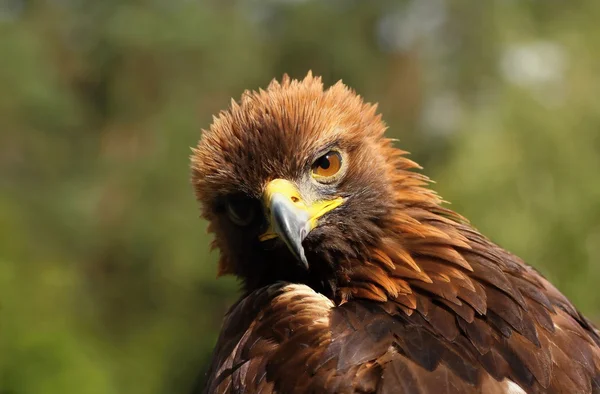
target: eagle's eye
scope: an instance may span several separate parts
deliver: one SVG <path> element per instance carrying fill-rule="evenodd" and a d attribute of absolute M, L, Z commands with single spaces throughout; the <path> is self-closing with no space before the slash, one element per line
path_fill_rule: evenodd
<path fill-rule="evenodd" d="M 312 175 L 317 181 L 324 182 L 329 182 L 334 176 L 338 174 L 342 167 L 342 158 L 341 154 L 337 151 L 330 151 L 324 155 L 320 157 L 313 163 L 312 168 Z"/>
<path fill-rule="evenodd" d="M 237 196 L 229 199 L 226 203 L 226 212 L 230 220 L 234 223 L 239 226 L 246 226 L 251 224 L 256 215 L 257 210 L 257 206 L 256 202 L 252 199 L 245 197 L 241 197 Z"/>

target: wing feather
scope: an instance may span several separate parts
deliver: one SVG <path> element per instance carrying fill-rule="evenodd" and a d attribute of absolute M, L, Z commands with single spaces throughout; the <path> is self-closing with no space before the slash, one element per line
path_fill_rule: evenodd
<path fill-rule="evenodd" d="M 564 296 L 535 271 L 472 231 L 457 227 L 472 247 L 455 249 L 457 244 L 440 244 L 427 253 L 392 253 L 397 247 L 388 242 L 374 253 L 377 257 L 354 272 L 356 281 L 345 284 L 345 291 L 351 297 L 336 305 L 307 286 L 279 283 L 255 291 L 239 301 L 226 316 L 204 393 L 418 393 L 505 393 L 509 384 L 528 393 L 581 393 L 600 394 L 600 339 L 597 331 L 568 301 Z M 463 256 L 457 265 L 456 252 Z"/>

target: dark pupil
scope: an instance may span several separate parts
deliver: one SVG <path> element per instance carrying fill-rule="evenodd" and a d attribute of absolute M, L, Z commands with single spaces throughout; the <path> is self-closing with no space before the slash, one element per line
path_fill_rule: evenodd
<path fill-rule="evenodd" d="M 243 202 L 238 202 L 233 204 L 232 207 L 233 212 L 236 217 L 240 220 L 245 221 L 251 216 L 252 212 L 252 208 L 250 204 L 250 203 L 241 201 Z"/>
<path fill-rule="evenodd" d="M 247 206 L 243 204 L 238 203 L 232 207 L 232 209 L 237 217 L 238 218 L 242 220 L 246 219 L 249 215 L 249 210 Z"/>
<path fill-rule="evenodd" d="M 331 163 L 330 162 L 328 155 L 324 155 L 319 161 L 319 167 L 321 167 L 323 169 L 327 169 L 329 168 Z"/>
<path fill-rule="evenodd" d="M 227 207 L 228 214 L 235 223 L 239 225 L 248 225 L 253 220 L 255 212 L 255 206 L 253 201 L 245 198 L 233 198 L 228 202 Z"/>

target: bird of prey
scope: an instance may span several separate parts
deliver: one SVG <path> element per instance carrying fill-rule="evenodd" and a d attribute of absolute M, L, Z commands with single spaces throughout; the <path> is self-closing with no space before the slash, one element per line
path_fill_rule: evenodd
<path fill-rule="evenodd" d="M 341 82 L 325 89 L 320 79 L 309 73 L 302 81 L 289 78 L 271 82 L 266 90 L 248 91 L 226 111 L 221 112 L 201 138 L 191 157 L 192 181 L 205 218 L 214 237 L 214 247 L 220 250 L 219 275 L 232 274 L 240 278 L 244 293 L 226 314 L 202 393 L 568 393 L 600 393 L 600 334 L 564 295 L 535 270 L 479 233 L 466 219 L 442 205 L 440 197 L 428 188 L 429 179 L 415 170 L 421 168 L 384 136 L 386 127 L 376 109 Z"/>

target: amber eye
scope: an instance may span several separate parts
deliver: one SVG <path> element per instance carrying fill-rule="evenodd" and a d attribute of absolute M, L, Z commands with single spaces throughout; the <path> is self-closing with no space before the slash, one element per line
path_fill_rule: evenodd
<path fill-rule="evenodd" d="M 226 212 L 230 220 L 237 225 L 242 226 L 247 226 L 252 222 L 256 215 L 257 207 L 253 200 L 246 198 L 231 198 L 226 204 Z"/>
<path fill-rule="evenodd" d="M 321 180 L 325 178 L 330 178 L 336 175 L 340 170 L 342 166 L 342 157 L 340 153 L 336 151 L 330 151 L 316 160 L 313 164 L 312 169 L 312 174 L 317 180 Z"/>

